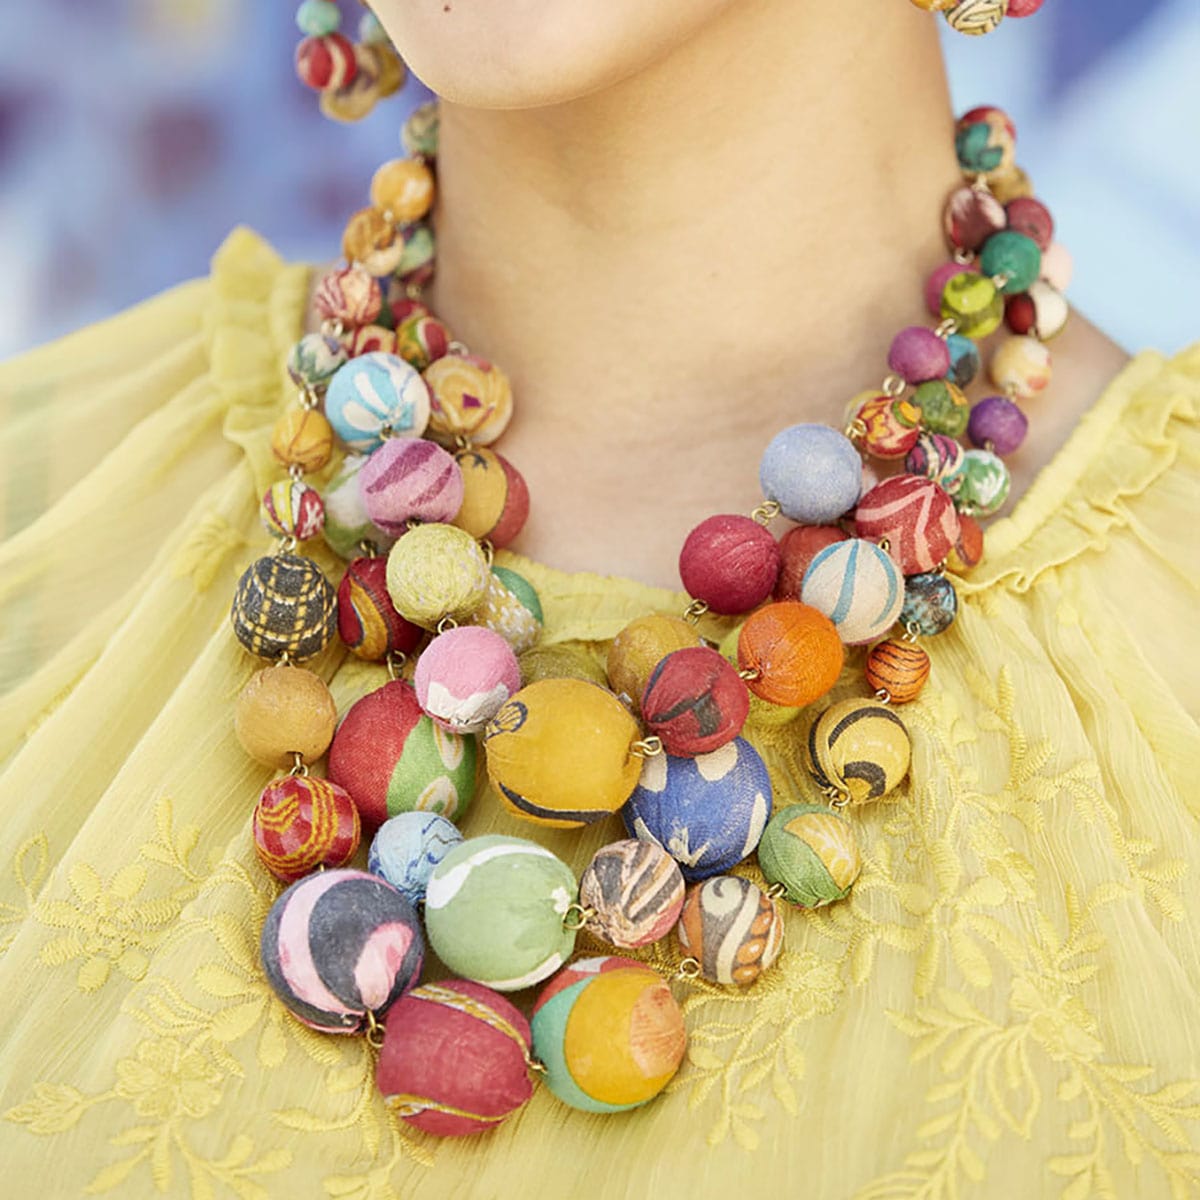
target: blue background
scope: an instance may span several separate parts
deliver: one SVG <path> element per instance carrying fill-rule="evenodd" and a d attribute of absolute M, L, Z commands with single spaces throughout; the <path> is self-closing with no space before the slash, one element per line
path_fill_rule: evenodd
<path fill-rule="evenodd" d="M 385 101 L 366 122 L 345 128 L 324 120 L 293 74 L 294 4 L 276 0 L 41 0 L 12 12 L 0 50 L 0 279 L 0 357 L 40 342 L 207 270 L 208 257 L 234 223 L 247 223 L 266 235 L 288 257 L 325 261 L 336 254 L 345 217 L 361 204 L 376 163 L 396 153 L 404 102 Z M 1077 265 L 1071 301 L 1131 350 L 1150 345 L 1173 351 L 1200 336 L 1200 49 L 1200 4 L 1193 0 L 1050 0 L 1034 18 L 1009 21 L 985 39 L 945 35 L 956 108 L 998 102 L 1019 126 L 1019 159 L 1052 209 Z M 415 103 L 420 91 L 410 83 L 403 100 Z"/>

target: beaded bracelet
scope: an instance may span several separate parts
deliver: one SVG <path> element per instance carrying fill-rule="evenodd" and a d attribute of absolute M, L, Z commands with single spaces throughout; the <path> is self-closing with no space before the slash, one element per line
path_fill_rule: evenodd
<path fill-rule="evenodd" d="M 925 294 L 935 326 L 903 329 L 891 343 L 883 383 L 849 402 L 844 431 L 816 424 L 795 425 L 772 438 L 759 465 L 764 501 L 751 515 L 712 515 L 687 536 L 678 565 L 690 603 L 682 615 L 646 614 L 614 638 L 603 674 L 587 661 L 537 646 L 543 615 L 526 579 L 492 562 L 492 551 L 515 540 L 529 512 L 529 493 L 517 469 L 492 448 L 512 419 L 513 392 L 503 372 L 462 345 L 419 299 L 432 273 L 437 107 L 415 112 L 403 134 L 411 157 L 381 166 L 371 184 L 371 206 L 350 218 L 342 244 L 348 264 L 325 275 L 314 295 L 323 330 L 303 337 L 288 356 L 299 399 L 274 429 L 272 451 L 289 476 L 266 491 L 261 516 L 280 545 L 245 571 L 233 600 L 233 629 L 247 650 L 275 664 L 257 672 L 238 698 L 235 729 L 248 754 L 289 773 L 267 785 L 254 812 L 254 841 L 263 864 L 289 886 L 273 906 L 261 936 L 264 973 L 299 1020 L 330 1033 L 364 1033 L 380 1050 L 378 1085 L 402 1119 L 432 1134 L 463 1134 L 493 1127 L 529 1099 L 533 1069 L 564 1103 L 599 1113 L 634 1107 L 657 1095 L 680 1065 L 687 1039 L 670 983 L 699 976 L 709 986 L 750 986 L 776 961 L 784 935 L 780 900 L 811 909 L 846 897 L 861 867 L 850 809 L 889 793 L 908 773 L 911 740 L 895 707 L 917 698 L 931 671 L 921 639 L 948 629 L 958 608 L 951 578 L 981 560 L 984 518 L 1002 507 L 1010 486 L 1003 457 L 1021 445 L 1028 423 L 1018 404 L 1040 394 L 1051 377 L 1046 341 L 1065 325 L 1068 260 L 1014 158 L 1015 130 L 999 109 L 975 108 L 957 123 L 957 153 L 968 183 L 951 194 L 943 218 L 952 260 L 932 273 Z M 513 815 L 552 828 L 578 828 L 620 811 L 629 837 L 600 849 L 581 877 L 536 841 L 499 835 L 464 839 L 456 827 L 474 792 L 478 736 L 496 796 Z M 833 703 L 808 723 L 801 754 L 815 787 L 811 800 L 776 808 L 764 761 L 742 734 L 748 720 L 783 726 L 830 692 L 842 672 L 846 646 L 869 645 L 864 674 L 871 695 Z M 300 665 L 330 644 L 335 628 L 354 655 L 386 665 L 389 680 L 351 706 L 340 723 L 327 686 Z M 658 951 L 673 929 L 683 957 L 671 980 L 632 957 L 571 958 L 582 929 L 615 950 Z M 976 344 L 1005 321 L 1012 332 L 988 365 L 999 393 L 970 406 L 963 391 L 981 367 Z M 349 564 L 336 592 L 298 545 L 320 534 Z M 335 434 L 348 452 L 322 497 L 303 479 L 330 462 Z M 716 648 L 697 631 L 707 612 L 744 619 Z M 457 979 L 417 987 L 427 942 Z M 529 1020 L 501 994 L 544 983 Z M 366 872 L 347 869 L 364 828 L 372 835 Z M 880 480 L 863 457 L 904 464 L 905 472 Z M 767 888 L 731 871 L 755 854 Z M 795 523 L 778 542 L 767 527 L 780 515 Z M 307 772 L 328 751 L 328 780 Z"/>

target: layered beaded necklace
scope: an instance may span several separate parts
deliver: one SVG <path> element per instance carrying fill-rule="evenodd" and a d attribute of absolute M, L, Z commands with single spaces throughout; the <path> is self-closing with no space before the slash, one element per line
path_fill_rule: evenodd
<path fill-rule="evenodd" d="M 236 589 L 231 622 L 243 646 L 267 661 L 238 697 L 235 728 L 253 758 L 289 772 L 266 786 L 253 813 L 254 841 L 264 866 L 289 886 L 273 905 L 261 937 L 263 969 L 282 1002 L 305 1024 L 332 1033 L 363 1033 L 380 1049 L 378 1083 L 390 1107 L 430 1134 L 467 1134 L 496 1126 L 530 1098 L 532 1069 L 563 1102 L 593 1112 L 612 1112 L 646 1103 L 668 1083 L 683 1057 L 687 1034 L 670 983 L 700 976 L 714 986 L 749 987 L 776 961 L 783 938 L 782 902 L 813 908 L 845 898 L 860 870 L 852 810 L 893 790 L 908 773 L 911 739 L 896 708 L 918 697 L 931 672 L 921 641 L 947 630 L 958 610 L 953 578 L 981 560 L 984 519 L 1004 505 L 1010 481 L 1003 459 L 1025 439 L 1022 407 L 1050 382 L 1048 340 L 1066 324 L 1067 254 L 1052 240 L 1053 222 L 1015 162 L 1013 125 L 997 108 L 975 108 L 958 121 L 955 144 L 966 182 L 950 194 L 943 220 L 950 257 L 925 286 L 932 326 L 904 328 L 892 341 L 882 382 L 848 402 L 843 428 L 798 424 L 774 436 L 759 463 L 763 501 L 752 513 L 711 515 L 690 532 L 679 555 L 686 609 L 635 619 L 612 642 L 603 676 L 587 662 L 538 648 L 543 613 L 531 583 L 492 558 L 519 535 L 531 502 L 520 472 L 494 449 L 513 415 L 513 392 L 502 370 L 462 345 L 420 299 L 433 273 L 437 107 L 423 106 L 403 130 L 409 156 L 381 166 L 342 240 L 346 263 L 325 275 L 314 294 L 323 328 L 300 339 L 287 359 L 298 402 L 276 424 L 271 448 L 287 474 L 262 497 L 262 520 L 279 545 L 247 568 Z M 479 748 L 498 804 L 535 825 L 571 830 L 620 813 L 629 837 L 600 848 L 581 877 L 536 840 L 497 835 L 464 839 L 455 824 L 472 801 Z M 342 715 L 320 677 L 298 665 L 325 650 L 337 633 L 352 654 L 385 665 L 389 679 Z M 742 735 L 753 707 L 756 721 L 794 728 L 812 784 L 811 796 L 775 796 L 763 759 Z M 867 646 L 864 695 L 819 707 L 842 673 L 846 646 Z M 981 368 L 976 343 L 1005 323 L 1010 331 L 987 366 L 998 392 L 970 406 L 963 391 Z M 675 937 L 683 960 L 673 980 L 620 951 L 645 947 Z M 321 536 L 348 564 L 337 591 L 299 544 Z M 706 612 L 741 621 L 718 647 L 697 632 Z M 418 986 L 426 944 L 457 978 Z M 583 927 L 618 954 L 570 961 Z M 304 480 L 330 463 L 336 438 L 346 453 L 322 494 Z M 503 995 L 540 985 L 529 1019 Z M 366 871 L 347 869 L 365 830 L 371 837 Z M 878 481 L 871 460 L 902 460 L 904 471 Z M 733 870 L 755 855 L 766 887 Z M 781 517 L 793 523 L 778 540 L 768 528 Z M 328 750 L 327 779 L 308 774 Z"/>

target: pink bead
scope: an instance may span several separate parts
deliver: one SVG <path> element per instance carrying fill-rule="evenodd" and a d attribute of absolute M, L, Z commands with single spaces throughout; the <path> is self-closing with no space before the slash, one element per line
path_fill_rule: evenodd
<path fill-rule="evenodd" d="M 908 382 L 912 384 L 943 378 L 950 370 L 950 357 L 946 342 L 931 330 L 921 326 L 910 326 L 898 333 L 893 340 L 888 355 L 888 365 L 890 370 L 900 375 Z"/>
<path fill-rule="evenodd" d="M 462 504 L 464 488 L 461 472 L 452 455 L 433 442 L 410 438 L 391 438 L 370 456 L 359 472 L 358 480 L 361 497 L 369 520 L 391 536 L 402 535 L 411 519 L 433 524 L 453 521 Z"/>
<path fill-rule="evenodd" d="M 1004 229 L 1006 225 L 1005 209 L 991 193 L 982 189 L 967 186 L 956 189 L 948 198 L 943 216 L 943 227 L 950 248 L 975 251 L 994 233 Z"/>
<path fill-rule="evenodd" d="M 1020 18 L 1027 17 L 1034 14 L 1042 7 L 1044 0 L 1010 0 L 1006 16 Z"/>
<path fill-rule="evenodd" d="M 1047 207 L 1040 201 L 1033 197 L 1019 197 L 1006 204 L 1007 228 L 1025 235 L 1035 242 L 1043 253 L 1048 249 L 1053 239 L 1054 225 L 1053 217 Z"/>
<path fill-rule="evenodd" d="M 1073 260 L 1068 250 L 1060 243 L 1052 242 L 1043 253 L 1041 263 L 1041 278 L 1052 285 L 1060 294 L 1068 289 L 1073 273 Z"/>
<path fill-rule="evenodd" d="M 951 261 L 941 265 L 933 271 L 926 281 L 924 296 L 927 308 L 931 315 L 941 320 L 941 302 L 946 283 L 952 278 L 966 271 L 976 268 Z"/>
<path fill-rule="evenodd" d="M 778 578 L 781 562 L 779 546 L 767 530 L 750 518 L 738 515 L 717 515 L 707 519 L 691 531 L 680 554 L 679 571 L 685 590 L 694 598 L 705 602 L 713 612 L 724 615 L 738 614 L 750 611 L 770 595 Z"/>
<path fill-rule="evenodd" d="M 520 670 L 515 656 L 507 641 L 492 630 L 477 626 L 463 626 L 438 634 L 418 659 L 413 678 L 417 699 L 423 711 L 441 728 L 459 734 L 478 733 L 521 686 Z"/>

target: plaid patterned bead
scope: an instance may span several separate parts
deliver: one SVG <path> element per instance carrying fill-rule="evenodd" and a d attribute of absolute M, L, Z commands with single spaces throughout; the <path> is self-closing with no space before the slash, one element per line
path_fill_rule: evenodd
<path fill-rule="evenodd" d="M 315 562 L 303 556 L 284 554 L 259 558 L 243 574 L 237 585 L 231 611 L 231 618 L 236 637 L 252 653 L 262 658 L 276 659 L 286 652 L 296 661 L 303 661 L 321 652 L 333 637 L 336 627 L 336 593 Z"/>

